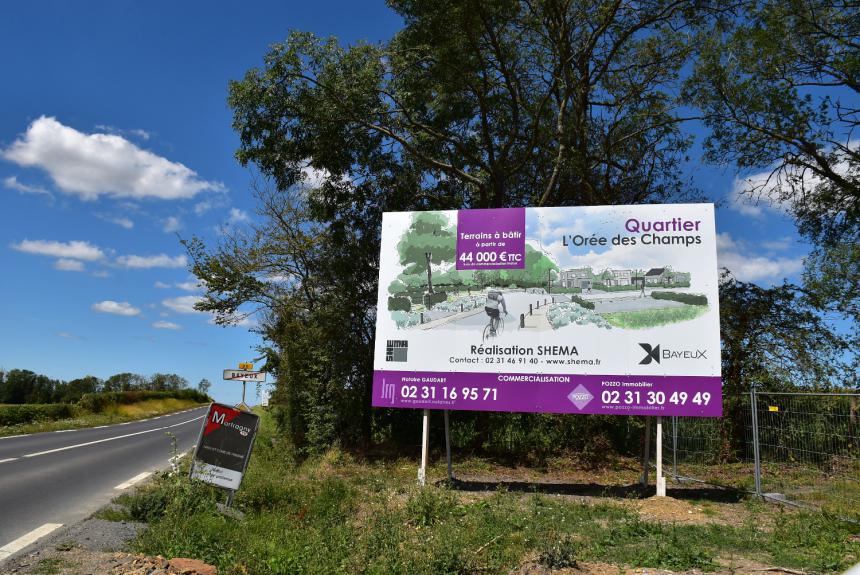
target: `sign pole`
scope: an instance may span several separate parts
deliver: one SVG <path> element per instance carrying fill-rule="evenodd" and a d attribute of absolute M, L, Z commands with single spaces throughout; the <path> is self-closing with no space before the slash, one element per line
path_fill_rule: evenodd
<path fill-rule="evenodd" d="M 242 405 L 245 405 L 245 399 L 246 387 L 246 383 L 247 382 L 243 381 L 242 401 Z"/>
<path fill-rule="evenodd" d="M 426 470 L 428 458 L 429 444 L 429 419 L 430 409 L 423 409 L 422 436 L 422 444 L 421 465 L 418 471 L 418 484 L 422 487 L 424 487 L 426 483 Z"/>
<path fill-rule="evenodd" d="M 451 450 L 450 440 L 449 419 L 449 411 L 444 409 L 444 418 L 445 438 L 446 450 L 447 466 L 448 480 L 453 481 L 452 465 Z"/>
<path fill-rule="evenodd" d="M 657 415 L 656 426 L 656 495 L 659 497 L 666 497 L 666 490 L 665 479 L 663 475 L 662 464 L 662 440 L 663 436 L 662 429 L 662 417 Z"/>

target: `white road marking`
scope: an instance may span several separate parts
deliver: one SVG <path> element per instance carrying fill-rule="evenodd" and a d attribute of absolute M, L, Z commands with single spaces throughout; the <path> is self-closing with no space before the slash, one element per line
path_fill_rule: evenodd
<path fill-rule="evenodd" d="M 61 433 L 74 431 L 76 431 L 72 429 L 68 429 L 66 430 L 55 430 L 54 433 Z"/>
<path fill-rule="evenodd" d="M 35 542 L 39 539 L 49 534 L 62 526 L 62 524 L 47 523 L 5 545 L 0 548 L 0 561 Z"/>
<path fill-rule="evenodd" d="M 158 431 L 182 425 L 201 419 L 206 416 L 199 416 L 199 417 L 169 426 L 161 427 L 122 435 L 83 443 L 63 447 L 44 451 L 27 454 L 23 456 L 28 458 L 67 450 L 75 448 L 87 446 L 120 439 Z"/>
<path fill-rule="evenodd" d="M 150 476 L 153 472 L 146 472 L 139 474 L 125 482 L 118 485 L 113 489 L 120 490 L 124 490 L 145 479 Z"/>
<path fill-rule="evenodd" d="M 103 426 L 98 426 L 92 428 L 94 429 L 99 429 L 108 427 L 108 425 L 101 425 Z"/>
<path fill-rule="evenodd" d="M 29 434 L 18 434 L 20 435 L 15 435 L 0 437 L 0 440 L 4 439 L 8 439 L 20 437 L 24 437 L 28 435 Z"/>
<path fill-rule="evenodd" d="M 0 463 L 3 463 L 17 460 L 19 458 L 15 457 L 11 457 L 13 458 L 0 459 Z"/>

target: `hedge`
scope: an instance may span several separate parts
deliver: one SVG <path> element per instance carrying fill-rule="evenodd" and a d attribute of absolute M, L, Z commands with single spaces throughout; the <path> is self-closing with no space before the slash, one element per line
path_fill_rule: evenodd
<path fill-rule="evenodd" d="M 388 309 L 391 311 L 411 311 L 412 305 L 412 301 L 407 297 L 395 296 L 388 298 Z"/>
<path fill-rule="evenodd" d="M 704 306 L 708 305 L 708 301 L 705 295 L 669 292 L 655 292 L 651 292 L 651 297 L 660 300 L 667 300 L 674 301 L 690 305 L 695 305 Z"/>
<path fill-rule="evenodd" d="M 424 298 L 423 302 L 426 308 L 431 309 L 435 304 L 447 301 L 447 293 L 443 291 L 437 291 L 431 294 L 424 294 Z"/>
<path fill-rule="evenodd" d="M 20 424 L 24 424 L 36 421 L 48 421 L 62 419 L 72 417 L 72 405 L 63 403 L 61 404 L 28 404 L 0 405 L 0 426 L 7 426 Z"/>
<path fill-rule="evenodd" d="M 595 310 L 595 304 L 592 302 L 584 299 L 576 295 L 571 295 L 571 300 L 576 303 L 585 308 L 591 310 Z"/>
<path fill-rule="evenodd" d="M 136 403 L 142 401 L 156 399 L 168 399 L 172 398 L 192 400 L 199 403 L 206 403 L 210 401 L 209 397 L 205 394 L 193 389 L 182 389 L 170 391 L 155 391 L 139 390 L 112 392 L 92 393 L 84 394 L 79 403 L 82 408 L 95 413 L 101 412 L 110 405 Z"/>

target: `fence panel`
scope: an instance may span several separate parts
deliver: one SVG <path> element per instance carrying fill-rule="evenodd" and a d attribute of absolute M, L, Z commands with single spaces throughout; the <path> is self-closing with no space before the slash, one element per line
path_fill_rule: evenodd
<path fill-rule="evenodd" d="M 770 498 L 813 507 L 852 517 L 860 517 L 860 394 L 788 393 L 759 392 L 749 398 L 738 400 L 735 419 L 667 418 L 663 427 L 664 457 L 663 464 L 667 477 L 679 481 L 696 481 L 756 492 L 755 452 L 757 447 L 760 460 L 760 493 Z M 757 406 L 753 417 L 752 405 Z"/>

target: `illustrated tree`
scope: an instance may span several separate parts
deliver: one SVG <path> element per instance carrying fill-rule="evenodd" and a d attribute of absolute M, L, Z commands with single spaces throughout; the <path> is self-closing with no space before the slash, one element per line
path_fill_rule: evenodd
<path fill-rule="evenodd" d="M 400 264 L 406 266 L 403 273 L 407 275 L 426 274 L 427 280 L 427 292 L 433 294 L 432 269 L 432 264 L 452 263 L 456 256 L 456 241 L 455 234 L 448 219 L 444 214 L 436 212 L 415 213 L 409 228 L 400 241 L 397 246 Z"/>

